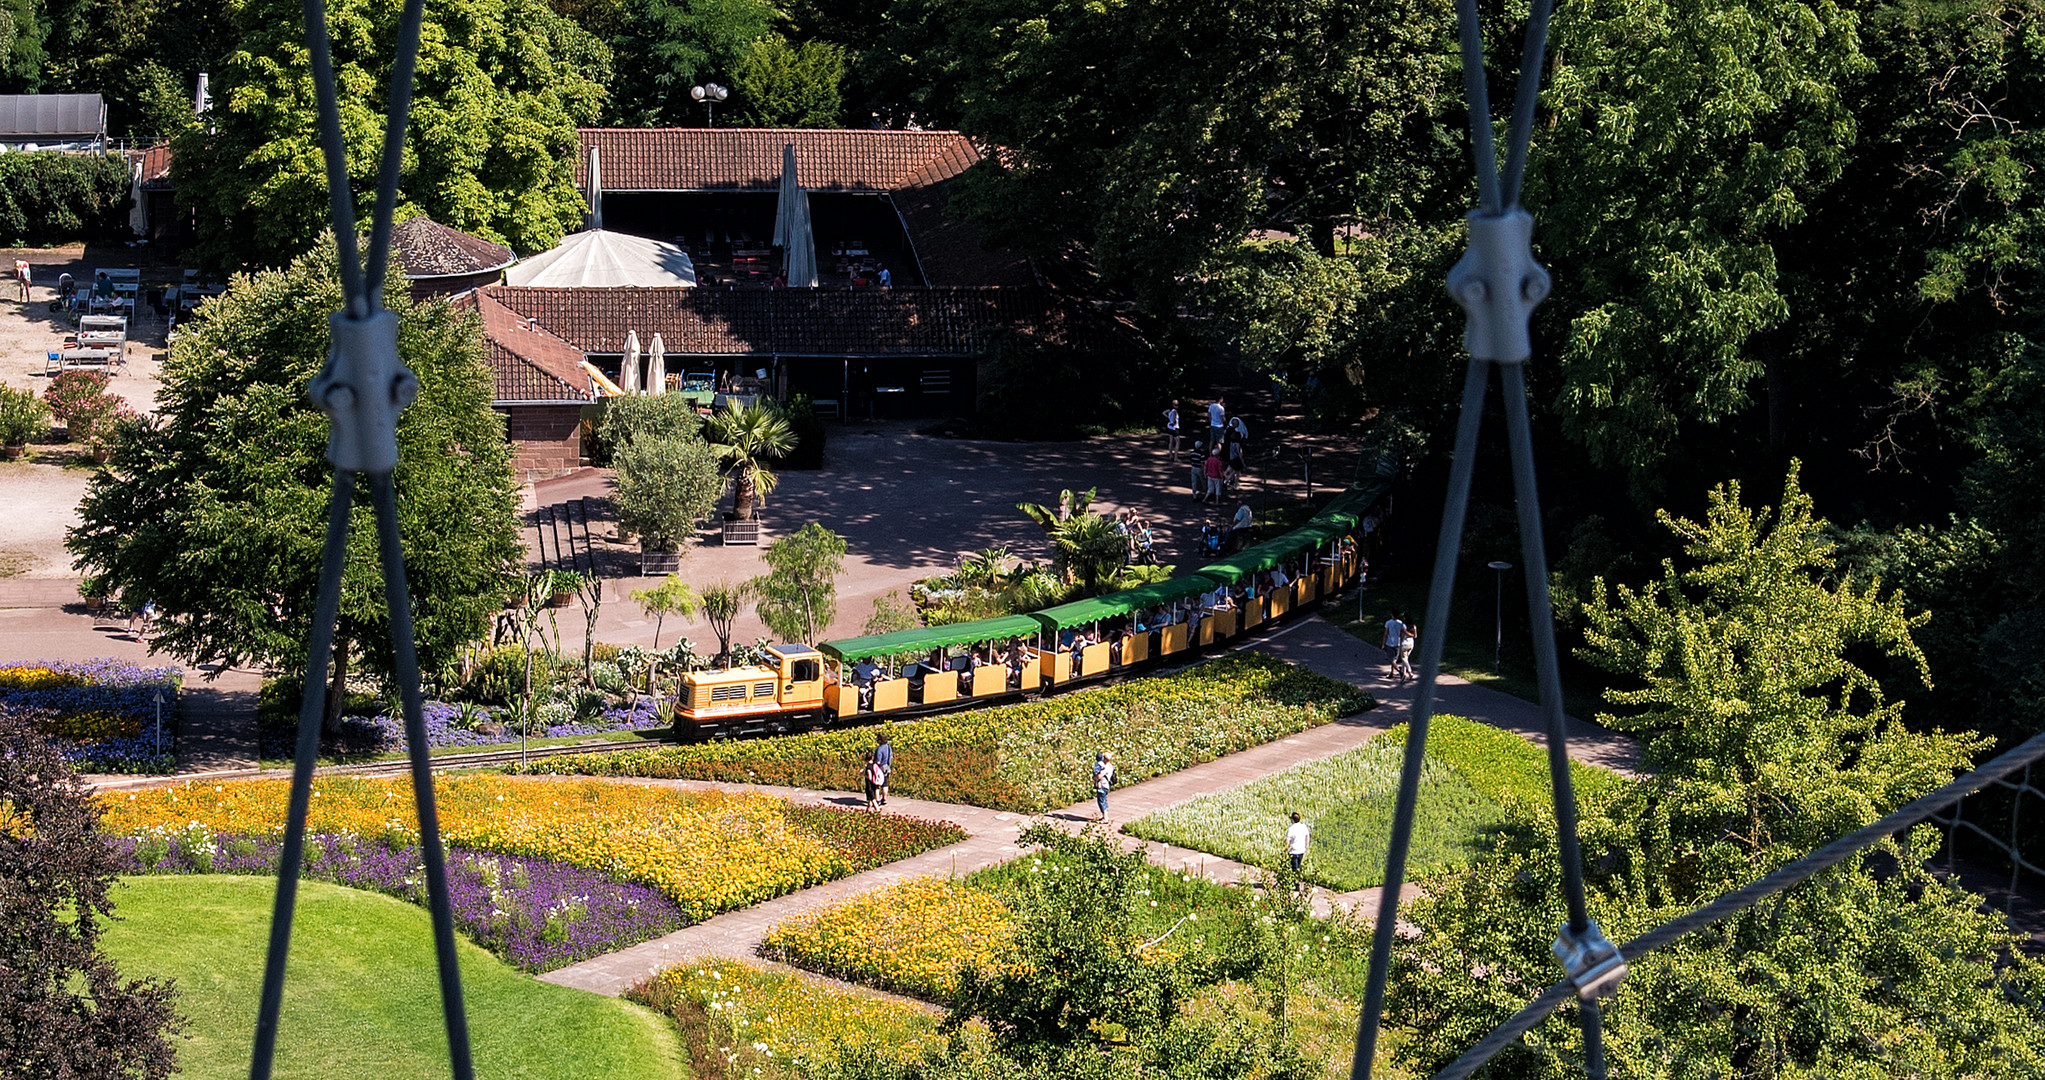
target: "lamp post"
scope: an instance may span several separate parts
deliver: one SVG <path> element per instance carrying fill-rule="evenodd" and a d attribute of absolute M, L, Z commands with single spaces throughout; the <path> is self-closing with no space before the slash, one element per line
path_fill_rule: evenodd
<path fill-rule="evenodd" d="M 703 84 L 692 87 L 690 94 L 692 99 L 705 105 L 706 109 L 706 126 L 714 126 L 714 106 L 729 97 L 729 89 L 713 82 Z"/>
<path fill-rule="evenodd" d="M 1493 561 L 1487 564 L 1489 568 L 1495 571 L 1497 584 L 1495 603 L 1495 642 L 1494 675 L 1500 674 L 1502 666 L 1502 586 L 1504 573 L 1514 568 L 1512 563 L 1502 561 Z"/>

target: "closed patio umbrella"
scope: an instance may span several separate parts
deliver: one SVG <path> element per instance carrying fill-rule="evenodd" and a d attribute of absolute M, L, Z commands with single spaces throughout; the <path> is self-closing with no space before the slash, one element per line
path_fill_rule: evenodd
<path fill-rule="evenodd" d="M 795 209 L 792 215 L 791 229 L 786 248 L 786 271 L 787 283 L 790 287 L 815 288 L 818 284 L 816 248 L 813 234 L 808 194 L 799 190 L 793 202 Z"/>
<path fill-rule="evenodd" d="M 793 143 L 784 143 L 783 166 L 772 241 L 774 247 L 786 247 L 791 231 L 792 215 L 796 199 L 801 190 L 798 183 Z"/>
<path fill-rule="evenodd" d="M 639 375 L 640 343 L 635 331 L 628 331 L 625 356 L 622 363 L 620 377 L 618 381 L 620 388 L 627 393 L 637 393 L 640 388 Z"/>
<path fill-rule="evenodd" d="M 651 339 L 648 378 L 648 393 L 652 395 L 661 395 L 667 392 L 667 381 L 663 339 L 657 331 Z"/>

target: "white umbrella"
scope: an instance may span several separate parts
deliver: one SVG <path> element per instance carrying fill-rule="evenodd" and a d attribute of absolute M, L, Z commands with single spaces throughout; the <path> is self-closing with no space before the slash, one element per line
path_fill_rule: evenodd
<path fill-rule="evenodd" d="M 138 160 L 133 168 L 130 197 L 132 201 L 128 224 L 135 235 L 144 236 L 147 232 L 147 213 L 144 193 L 142 188 L 143 178 L 143 164 Z"/>
<path fill-rule="evenodd" d="M 602 214 L 602 186 L 599 153 L 599 147 L 592 145 L 589 152 L 588 174 L 590 213 L 589 228 L 593 230 L 603 229 Z"/>
<path fill-rule="evenodd" d="M 799 191 L 793 203 L 794 207 L 786 252 L 786 271 L 787 283 L 790 287 L 815 288 L 818 284 L 816 249 L 812 228 L 808 193 Z"/>
<path fill-rule="evenodd" d="M 637 393 L 640 387 L 639 378 L 639 363 L 641 348 L 640 343 L 635 331 L 629 331 L 626 343 L 626 354 L 622 362 L 619 383 L 620 388 L 627 393 Z"/>
<path fill-rule="evenodd" d="M 652 335 L 648 379 L 648 392 L 653 395 L 660 395 L 667 392 L 666 366 L 664 352 L 664 345 L 661 335 L 657 332 Z"/>

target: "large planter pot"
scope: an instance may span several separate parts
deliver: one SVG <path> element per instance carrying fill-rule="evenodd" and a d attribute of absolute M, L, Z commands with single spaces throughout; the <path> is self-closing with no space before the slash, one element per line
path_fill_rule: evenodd
<path fill-rule="evenodd" d="M 570 605 L 575 599 L 575 591 L 559 591 L 552 594 L 547 602 L 547 606 L 551 608 L 564 608 Z"/>
<path fill-rule="evenodd" d="M 724 524 L 722 537 L 724 545 L 758 545 L 761 522 L 757 516 L 749 520 L 727 519 Z"/>
<path fill-rule="evenodd" d="M 662 576 L 679 572 L 681 557 L 680 551 L 656 551 L 648 550 L 642 545 L 640 556 L 641 572 L 642 576 Z"/>
<path fill-rule="evenodd" d="M 24 453 L 26 448 L 25 444 L 0 445 L 0 461 L 10 461 L 19 459 Z"/>

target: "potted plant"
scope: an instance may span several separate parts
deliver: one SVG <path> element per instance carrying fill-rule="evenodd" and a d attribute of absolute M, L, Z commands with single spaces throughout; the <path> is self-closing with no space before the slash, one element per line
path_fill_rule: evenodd
<path fill-rule="evenodd" d="M 549 575 L 549 596 L 546 606 L 554 608 L 566 607 L 573 602 L 582 581 L 582 575 L 566 571 L 552 571 Z"/>
<path fill-rule="evenodd" d="M 109 590 L 105 577 L 99 575 L 89 575 L 80 580 L 79 593 L 89 614 L 98 615 L 105 612 Z"/>
<path fill-rule="evenodd" d="M 754 506 L 775 488 L 779 479 L 766 465 L 786 455 L 794 446 L 795 434 L 788 422 L 772 407 L 759 403 L 744 405 L 728 400 L 725 405 L 706 425 L 706 433 L 718 458 L 725 463 L 733 487 L 733 510 L 724 527 L 724 543 L 757 544 L 759 527 Z"/>
<path fill-rule="evenodd" d="M 48 433 L 51 409 L 30 391 L 0 385 L 0 460 L 13 460 L 20 457 L 28 443 Z"/>
<path fill-rule="evenodd" d="M 643 574 L 663 575 L 677 570 L 683 546 L 715 508 L 722 485 L 711 448 L 692 435 L 644 434 L 619 447 L 616 453 L 617 485 L 616 505 L 620 522 L 639 533 Z"/>

